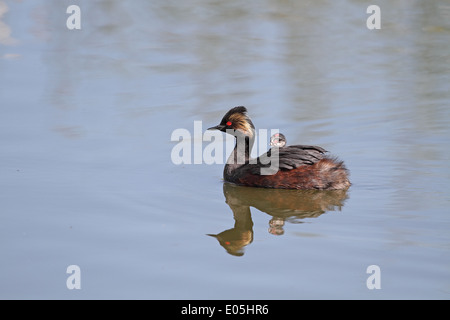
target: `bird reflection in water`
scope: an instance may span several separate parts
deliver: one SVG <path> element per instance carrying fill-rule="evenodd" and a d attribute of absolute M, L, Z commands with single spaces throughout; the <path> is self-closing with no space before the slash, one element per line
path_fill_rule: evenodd
<path fill-rule="evenodd" d="M 217 234 L 207 234 L 218 239 L 221 246 L 225 248 L 228 253 L 235 256 L 240 256 L 244 255 L 244 248 L 253 241 L 253 223 L 249 207 L 253 207 L 272 216 L 269 222 L 269 233 L 276 235 L 280 235 L 284 234 L 284 227 L 285 221 L 298 222 L 306 218 L 315 218 L 328 211 L 340 210 L 347 198 L 347 194 L 346 190 L 294 190 L 274 189 L 256 188 L 240 186 L 229 183 L 224 183 L 223 189 L 226 201 L 233 213 L 233 217 L 235 221 L 234 227 Z"/>

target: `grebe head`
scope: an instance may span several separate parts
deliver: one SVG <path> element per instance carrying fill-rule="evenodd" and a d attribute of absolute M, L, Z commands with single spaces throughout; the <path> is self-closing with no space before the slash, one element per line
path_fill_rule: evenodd
<path fill-rule="evenodd" d="M 218 130 L 237 136 L 239 133 L 252 138 L 254 137 L 254 133 L 255 127 L 250 119 L 247 114 L 247 109 L 241 105 L 237 107 L 233 108 L 226 113 L 222 119 L 219 125 L 206 129 L 209 130 Z"/>
<path fill-rule="evenodd" d="M 284 147 L 286 144 L 286 140 L 285 136 L 281 133 L 275 133 L 275 134 L 271 136 L 270 141 L 270 146 L 273 147 Z"/>

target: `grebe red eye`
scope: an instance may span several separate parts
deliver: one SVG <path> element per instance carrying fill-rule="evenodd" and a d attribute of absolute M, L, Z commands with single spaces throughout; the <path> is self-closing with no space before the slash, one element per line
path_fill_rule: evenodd
<path fill-rule="evenodd" d="M 231 126 L 232 124 L 233 123 L 229 121 L 225 124 L 228 126 Z"/>

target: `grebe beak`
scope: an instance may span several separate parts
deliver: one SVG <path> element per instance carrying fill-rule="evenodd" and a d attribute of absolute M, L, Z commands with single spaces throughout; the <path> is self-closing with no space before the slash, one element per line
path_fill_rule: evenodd
<path fill-rule="evenodd" d="M 211 127 L 206 130 L 218 130 L 223 131 L 225 127 L 224 125 L 220 125 L 219 123 L 219 125 L 212 127 Z"/>
<path fill-rule="evenodd" d="M 212 234 L 207 234 L 205 235 L 210 236 L 216 238 L 219 236 Z"/>

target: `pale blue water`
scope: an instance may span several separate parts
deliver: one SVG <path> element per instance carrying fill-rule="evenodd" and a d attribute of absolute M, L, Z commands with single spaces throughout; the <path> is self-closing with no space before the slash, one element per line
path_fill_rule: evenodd
<path fill-rule="evenodd" d="M 0 257 L 0 299 L 80 299 L 136 298 L 155 299 L 305 299 L 309 298 L 380 299 L 450 299 L 450 152 L 448 147 L 450 140 L 450 4 L 445 1 L 407 2 L 377 1 L 381 9 L 382 30 L 367 30 L 367 3 L 360 1 L 237 2 L 193 1 L 0 1 Z M 221 164 L 173 165 L 171 133 L 182 127 L 194 134 L 194 121 L 203 121 L 203 130 L 218 123 L 228 108 L 245 104 L 257 129 L 280 129 L 291 143 L 320 145 L 344 160 L 351 173 L 352 186 L 345 196 L 255 193 L 223 187 Z M 235 227 L 235 216 L 241 239 L 238 256 L 231 254 L 208 234 L 217 234 Z M 82 30 L 66 29 L 66 8 L 75 2 L 81 7 Z M 81 289 L 69 290 L 66 285 L 68 265 L 80 266 Z M 368 290 L 366 268 L 371 265 L 380 266 L 381 289 Z M 276 206 L 263 201 L 282 199 Z M 289 201 L 294 201 L 297 211 L 293 211 Z"/>

